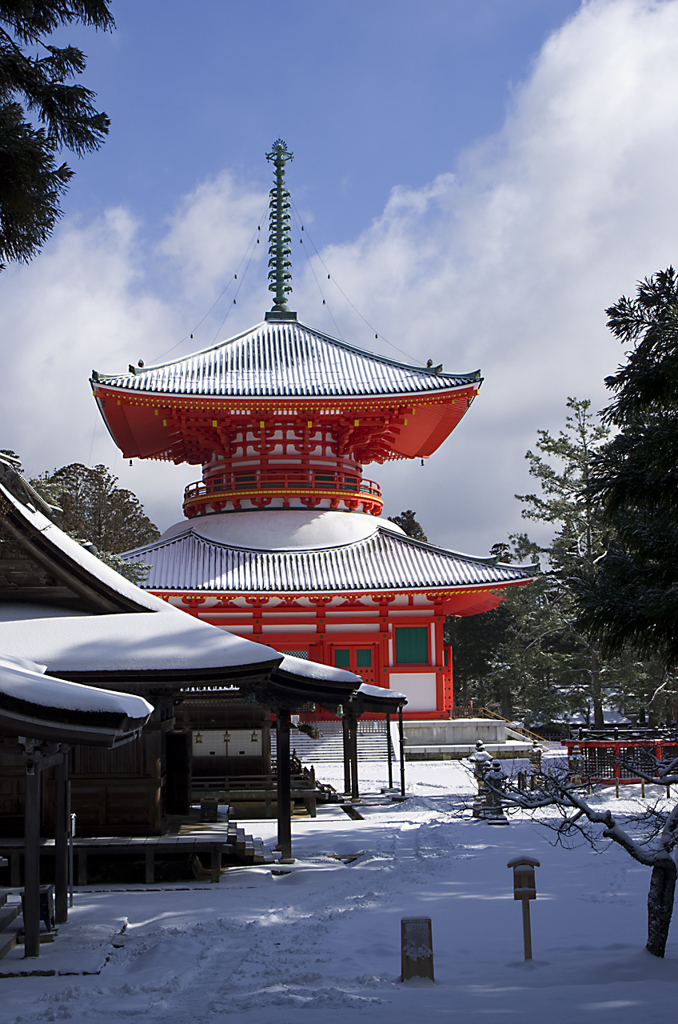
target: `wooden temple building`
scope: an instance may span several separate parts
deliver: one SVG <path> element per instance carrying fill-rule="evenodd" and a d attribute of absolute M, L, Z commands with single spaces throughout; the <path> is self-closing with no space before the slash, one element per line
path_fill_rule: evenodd
<path fill-rule="evenodd" d="M 126 580 L 57 526 L 54 510 L 24 481 L 10 459 L 0 455 L 0 658 L 10 659 L 9 669 L 0 665 L 0 849 L 23 833 L 26 819 L 27 772 L 21 737 L 41 742 L 61 738 L 70 744 L 66 770 L 80 837 L 162 836 L 190 815 L 192 800 L 191 726 L 200 715 L 248 738 L 248 747 L 223 765 L 225 775 L 257 775 L 278 815 L 285 850 L 290 848 L 289 817 L 294 784 L 290 776 L 290 758 L 278 758 L 278 772 L 272 773 L 270 745 L 271 709 L 275 712 L 278 752 L 289 747 L 290 714 L 312 701 L 333 712 L 375 700 L 358 692 L 362 680 L 351 672 L 282 655 L 271 647 L 242 638 L 189 616 Z M 145 708 L 143 729 L 135 722 L 126 744 L 113 743 L 109 734 L 121 715 L 108 716 L 101 743 L 80 704 L 64 712 L 63 726 L 50 733 L 39 708 L 42 690 L 50 698 L 49 686 L 40 684 L 40 671 L 53 688 L 94 695 L 105 690 L 109 703 L 125 694 Z M 54 834 L 59 802 L 57 781 L 48 773 L 41 789 L 39 815 L 43 835 Z M 403 700 L 384 691 L 383 708 L 393 711 Z M 19 860 L 11 868 L 12 884 L 19 884 Z"/>
<path fill-rule="evenodd" d="M 481 389 L 481 373 L 444 373 L 442 366 L 413 366 L 359 349 L 300 322 L 286 302 L 290 292 L 289 197 L 283 176 L 291 154 L 280 140 L 268 156 L 275 166 L 275 185 L 271 192 L 270 283 L 276 302 L 260 324 L 209 349 L 164 364 L 133 367 L 120 374 L 92 373 L 91 385 L 105 423 L 125 458 L 154 459 L 202 466 L 202 479 L 185 489 L 184 518 L 155 542 L 123 556 L 152 566 L 144 587 L 160 599 L 207 623 L 304 659 L 357 672 L 366 683 L 399 691 L 408 697 L 407 715 L 417 718 L 448 717 L 454 704 L 451 654 L 444 645 L 444 617 L 473 615 L 497 606 L 504 588 L 529 581 L 532 570 L 501 564 L 494 558 L 472 557 L 413 539 L 381 515 L 383 501 L 379 485 L 362 474 L 367 464 L 432 456 L 464 416 Z"/>

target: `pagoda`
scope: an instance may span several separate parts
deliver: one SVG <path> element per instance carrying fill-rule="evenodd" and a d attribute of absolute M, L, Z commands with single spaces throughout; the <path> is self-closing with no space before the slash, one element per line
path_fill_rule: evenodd
<path fill-rule="evenodd" d="M 303 658 L 356 671 L 366 683 L 391 688 L 407 695 L 409 717 L 446 717 L 453 708 L 452 659 L 444 641 L 445 615 L 472 615 L 498 606 L 504 588 L 529 581 L 533 570 L 498 563 L 496 559 L 471 557 L 413 539 L 381 515 L 383 503 L 379 484 L 362 476 L 365 464 L 432 456 L 464 416 L 482 385 L 481 373 L 446 373 L 441 366 L 413 366 L 359 349 L 302 323 L 288 305 L 291 286 L 289 197 L 284 172 L 293 155 L 279 139 L 267 156 L 275 167 L 275 184 L 270 194 L 269 281 L 276 300 L 262 322 L 245 332 L 193 355 L 155 366 L 132 366 L 123 374 L 92 373 L 93 392 L 106 425 L 125 457 L 202 465 L 202 479 L 184 490 L 184 520 L 167 530 L 160 540 L 123 556 L 152 566 L 145 587 L 157 596 L 214 625 Z"/>

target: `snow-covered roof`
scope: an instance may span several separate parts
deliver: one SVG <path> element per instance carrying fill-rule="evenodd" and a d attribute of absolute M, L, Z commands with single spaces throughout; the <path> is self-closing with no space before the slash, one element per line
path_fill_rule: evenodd
<path fill-rule="evenodd" d="M 279 707 L 296 710 L 308 703 L 314 703 L 331 710 L 336 710 L 338 706 L 348 703 L 362 682 L 360 677 L 349 671 L 287 655 L 278 667 L 271 672 L 270 680 L 262 686 L 255 685 L 250 688 L 260 702 L 275 708 Z"/>
<path fill-rule="evenodd" d="M 45 666 L 30 659 L 0 654 L 0 731 L 13 735 L 21 735 L 38 739 L 55 739 L 63 741 L 111 746 L 136 734 L 145 725 L 154 708 L 144 698 L 131 694 L 125 694 L 68 681 L 45 674 Z"/>
<path fill-rule="evenodd" d="M 19 500 L 4 484 L 0 483 L 0 494 L 8 504 L 3 513 L 8 524 L 13 524 L 22 537 L 30 541 L 34 551 L 40 552 L 59 575 L 59 581 L 73 588 L 74 593 L 99 602 L 105 611 L 169 611 L 169 605 L 141 589 L 108 566 L 58 527 L 38 509 Z M 45 588 L 45 598 L 49 596 L 49 588 Z"/>
<path fill-rule="evenodd" d="M 238 527 L 239 518 L 248 513 L 225 513 L 197 518 L 167 532 L 159 541 L 122 555 L 127 560 L 141 560 L 152 567 L 144 586 L 155 591 L 266 592 L 330 592 L 496 586 L 527 580 L 534 575 L 534 569 L 497 564 L 494 559 L 476 558 L 412 539 L 383 521 L 357 513 L 268 510 L 250 513 L 250 531 Z M 289 531 L 286 524 L 295 522 L 308 522 L 308 548 L 295 546 L 305 541 L 305 527 Z M 354 523 L 359 527 L 351 539 L 348 530 L 341 539 L 344 526 Z M 273 547 L 266 544 L 269 529 Z"/>
<path fill-rule="evenodd" d="M 369 697 L 373 698 L 406 701 L 406 696 L 398 691 L 380 687 L 369 684 L 362 683 L 358 691 Z"/>
<path fill-rule="evenodd" d="M 166 363 L 114 375 L 93 372 L 93 382 L 133 392 L 186 396 L 263 397 L 338 397 L 424 393 L 437 392 L 476 384 L 481 380 L 479 371 L 465 374 L 448 374 L 433 368 L 416 367 L 361 350 L 294 320 L 268 320 L 241 334 L 198 353 Z"/>
<path fill-rule="evenodd" d="M 14 657 L 29 658 L 44 664 L 50 672 L 104 675 L 122 673 L 185 673 L 186 679 L 199 670 L 232 670 L 277 665 L 282 656 L 271 648 L 233 635 L 181 612 L 175 615 L 142 615 L 131 613 L 0 622 L 0 651 Z"/>
<path fill-rule="evenodd" d="M 46 618 L 58 618 L 83 616 L 87 617 L 87 612 L 61 607 L 44 604 L 31 604 L 24 602 L 17 603 L 0 601 L 0 622 Z"/>
<path fill-rule="evenodd" d="M 199 516 L 189 521 L 184 519 L 166 530 L 159 541 L 163 542 L 191 532 L 206 540 L 250 550 L 256 549 L 268 551 L 309 550 L 335 547 L 355 543 L 375 535 L 379 526 L 401 536 L 405 536 L 404 531 L 395 523 L 364 513 L 329 510 L 275 509 L 273 515 L 266 511 L 252 510 Z"/>
<path fill-rule="evenodd" d="M 361 677 L 347 670 L 286 654 L 277 669 L 282 671 L 312 680 L 337 682 L 349 684 L 358 689 L 361 684 Z"/>

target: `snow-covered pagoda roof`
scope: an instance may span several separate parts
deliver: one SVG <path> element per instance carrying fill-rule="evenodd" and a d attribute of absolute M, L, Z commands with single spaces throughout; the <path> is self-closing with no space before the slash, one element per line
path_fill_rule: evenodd
<path fill-rule="evenodd" d="M 157 593 L 167 591 L 254 593 L 311 593 L 382 592 L 462 588 L 495 588 L 532 579 L 535 568 L 499 564 L 492 558 L 476 558 L 408 538 L 395 524 L 359 513 L 286 511 L 281 510 L 268 513 L 248 512 L 199 517 L 171 528 L 159 541 L 123 555 L 127 560 L 141 560 L 152 567 L 145 586 Z M 232 530 L 236 544 L 229 536 Z"/>
<path fill-rule="evenodd" d="M 443 373 L 441 367 L 416 367 L 356 348 L 295 320 L 277 320 L 269 319 L 243 333 L 198 353 L 155 366 L 140 368 L 130 366 L 130 372 L 116 375 L 93 372 L 92 383 L 133 392 L 190 397 L 279 398 L 366 397 L 384 395 L 410 395 L 444 391 L 480 383 L 480 371 L 463 374 Z"/>

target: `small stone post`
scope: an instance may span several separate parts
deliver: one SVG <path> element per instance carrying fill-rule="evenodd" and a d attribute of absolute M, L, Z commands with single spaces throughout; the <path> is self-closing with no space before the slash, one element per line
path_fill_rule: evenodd
<path fill-rule="evenodd" d="M 432 926 L 430 918 L 402 918 L 401 923 L 401 981 L 406 981 L 412 978 L 426 978 L 434 981 L 432 937 Z"/>

